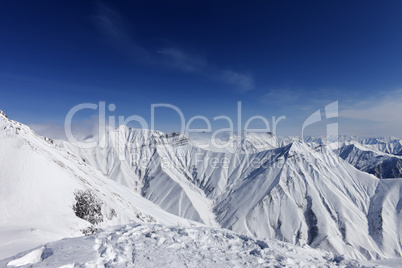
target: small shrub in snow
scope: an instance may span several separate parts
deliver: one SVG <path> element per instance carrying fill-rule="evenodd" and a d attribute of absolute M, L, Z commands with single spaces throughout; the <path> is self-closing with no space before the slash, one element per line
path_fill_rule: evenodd
<path fill-rule="evenodd" d="M 108 215 L 107 213 L 106 217 L 108 220 L 112 220 L 114 216 L 115 218 L 117 215 L 116 211 L 114 211 L 116 210 L 112 208 L 111 210 L 110 208 Z"/>
<path fill-rule="evenodd" d="M 76 202 L 73 206 L 73 209 L 77 217 L 81 218 L 93 224 L 97 224 L 103 221 L 103 217 L 101 209 L 102 207 L 103 201 L 98 198 L 92 191 L 88 190 L 84 191 L 79 189 L 75 194 L 75 198 Z"/>
<path fill-rule="evenodd" d="M 96 227 L 93 225 L 90 226 L 81 230 L 82 232 L 85 236 L 89 236 L 92 235 L 101 230 L 101 229 Z"/>

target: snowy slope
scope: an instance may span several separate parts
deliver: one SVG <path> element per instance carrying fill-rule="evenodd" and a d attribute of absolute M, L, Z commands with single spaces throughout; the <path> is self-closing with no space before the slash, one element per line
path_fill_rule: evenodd
<path fill-rule="evenodd" d="M 183 225 L 188 226 L 197 224 L 168 213 L 144 198 L 112 180 L 77 156 L 54 145 L 52 140 L 40 137 L 26 126 L 14 121 L 7 119 L 4 113 L 0 113 L 0 239 L 0 257 L 3 258 L 46 242 L 72 236 L 83 235 L 82 230 L 92 226 L 89 222 L 77 217 L 72 206 L 77 203 L 75 194 L 80 190 L 89 190 L 96 198 L 101 206 L 102 221 L 96 227 L 102 228 L 108 226 L 132 222 L 153 222 L 174 225 Z"/>
<path fill-rule="evenodd" d="M 368 223 L 367 214 L 370 204 L 370 199 L 374 194 L 378 184 L 378 179 L 358 171 L 348 164 L 339 159 L 332 153 L 321 148 L 317 149 L 309 147 L 302 143 L 294 143 L 284 148 L 280 148 L 270 152 L 269 161 L 264 168 L 254 169 L 249 167 L 246 171 L 247 176 L 239 178 L 228 191 L 219 197 L 215 211 L 222 226 L 233 230 L 258 237 L 266 237 L 278 239 L 296 244 L 305 244 L 343 254 L 355 258 L 376 258 L 394 255 L 395 251 L 382 252 L 368 232 Z M 397 244 L 395 249 L 399 256 L 401 249 Z M 399 227 L 395 227 L 392 232 L 399 233 Z"/>
<path fill-rule="evenodd" d="M 356 261 L 352 261 L 338 255 L 308 247 L 298 247 L 286 243 L 270 240 L 258 240 L 222 229 L 200 228 L 189 228 L 169 227 L 161 225 L 137 224 L 122 226 L 117 226 L 98 233 L 94 236 L 65 239 L 55 242 L 46 244 L 35 249 L 24 252 L 10 258 L 0 261 L 0 267 L 17 267 L 24 265 L 31 267 L 165 267 L 374 267 L 369 262 L 365 265 Z"/>
<path fill-rule="evenodd" d="M 117 139 L 127 146 L 117 152 L 113 145 L 116 136 L 107 139 L 106 148 L 80 149 L 63 141 L 60 145 L 74 151 L 115 180 L 138 192 L 167 211 L 186 218 L 210 225 L 224 227 L 244 234 L 262 238 L 273 238 L 301 245 L 306 244 L 355 258 L 367 259 L 400 257 L 402 251 L 397 234 L 401 233 L 401 217 L 399 203 L 391 200 L 400 200 L 400 193 L 384 187 L 376 177 L 359 171 L 331 151 L 322 146 L 295 141 L 288 144 L 266 133 L 260 133 L 245 140 L 235 149 L 217 151 L 209 148 L 199 148 L 199 142 L 206 137 L 198 138 L 198 143 L 183 137 L 179 137 L 151 131 L 142 131 L 121 127 Z M 375 219 L 382 218 L 382 212 L 391 210 L 393 223 L 386 231 L 382 225 L 377 225 Z M 376 228 L 385 240 L 380 243 L 370 228 Z M 249 145 L 254 141 L 259 143 L 260 147 Z M 381 202 L 376 202 L 378 196 L 384 196 Z M 393 246 L 385 247 L 380 245 L 388 243 Z M 123 160 L 118 158 L 119 153 L 124 156 Z M 385 233 L 395 234 L 393 238 Z M 228 139 L 237 139 L 231 135 Z"/>
<path fill-rule="evenodd" d="M 402 187 L 402 179 L 387 179 L 385 180 L 381 180 L 376 189 L 376 194 L 371 197 L 368 215 L 368 220 L 369 234 L 376 242 L 379 248 L 384 252 L 389 252 L 398 248 L 401 249 L 402 233 Z"/>

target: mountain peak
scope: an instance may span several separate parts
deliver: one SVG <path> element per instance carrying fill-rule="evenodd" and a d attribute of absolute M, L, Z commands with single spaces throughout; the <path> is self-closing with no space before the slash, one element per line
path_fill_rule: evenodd
<path fill-rule="evenodd" d="M 0 115 L 6 117 L 4 118 L 8 118 L 6 114 L 1 110 L 0 111 Z"/>

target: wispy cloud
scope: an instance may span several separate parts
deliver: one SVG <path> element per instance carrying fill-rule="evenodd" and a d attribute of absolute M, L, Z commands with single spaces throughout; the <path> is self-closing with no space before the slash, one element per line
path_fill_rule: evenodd
<path fill-rule="evenodd" d="M 398 91 L 389 92 L 385 95 L 376 96 L 376 98 L 362 99 L 355 103 L 349 103 L 341 112 L 341 116 L 346 118 L 355 119 L 359 119 L 371 121 L 376 122 L 380 122 L 397 123 L 402 124 L 402 90 L 396 90 Z"/>
<path fill-rule="evenodd" d="M 136 42 L 129 33 L 128 24 L 118 12 L 106 5 L 98 2 L 97 7 L 96 14 L 91 17 L 94 23 L 102 33 L 107 37 L 109 42 L 114 43 L 112 44 L 134 59 L 143 61 L 145 63 L 151 63 L 154 61 L 153 57 L 149 51 L 138 44 Z"/>
<path fill-rule="evenodd" d="M 371 136 L 402 136 L 402 90 L 398 90 L 396 91 L 390 91 L 371 97 L 360 99 L 355 102 L 349 102 L 341 105 L 340 116 L 343 121 L 348 134 Z"/>
<path fill-rule="evenodd" d="M 252 76 L 245 74 L 227 70 L 223 70 L 225 71 L 222 71 L 221 78 L 225 83 L 235 85 L 237 86 L 244 91 L 252 90 L 254 86 L 254 82 Z"/>
<path fill-rule="evenodd" d="M 290 129 L 293 133 L 297 133 L 297 129 L 306 118 L 312 113 L 318 110 L 324 111 L 325 106 L 335 101 L 339 101 L 339 117 L 331 119 L 331 122 L 339 122 L 339 133 L 346 135 L 369 136 L 375 137 L 384 136 L 402 136 L 402 90 L 380 90 L 375 94 L 362 95 L 360 91 L 335 88 L 302 89 L 289 87 L 285 87 L 281 89 L 274 89 L 270 90 L 260 98 L 260 102 L 264 104 L 268 107 L 274 108 L 276 112 L 282 113 L 287 116 L 287 120 L 284 124 L 293 124 L 295 130 Z M 312 129 L 312 133 L 316 133 L 316 128 L 320 128 L 325 132 L 325 125 L 328 121 L 324 121 L 319 124 L 315 124 L 315 128 Z"/>
<path fill-rule="evenodd" d="M 238 91 L 243 92 L 248 91 L 254 88 L 254 84 L 253 77 L 249 74 L 239 72 L 224 68 L 219 68 L 208 61 L 205 57 L 188 52 L 175 46 L 167 47 L 163 47 L 157 50 L 149 49 L 139 44 L 128 29 L 128 23 L 125 22 L 123 17 L 116 11 L 110 7 L 104 4 L 98 4 L 96 15 L 92 16 L 93 21 L 100 30 L 113 44 L 131 57 L 136 61 L 141 61 L 146 64 L 153 64 L 170 68 L 196 75 L 203 76 L 220 82 L 229 85 L 234 86 Z"/>
<path fill-rule="evenodd" d="M 235 86 L 238 90 L 242 92 L 252 90 L 254 87 L 254 83 L 253 79 L 251 75 L 237 72 L 231 70 L 219 69 L 215 67 L 211 64 L 203 57 L 199 55 L 194 55 L 190 54 L 178 49 L 174 48 L 165 48 L 157 51 L 159 54 L 163 55 L 165 60 L 164 62 L 167 66 L 172 67 L 178 69 L 182 71 L 191 73 L 207 77 L 211 79 L 218 80 L 226 84 Z"/>
<path fill-rule="evenodd" d="M 209 67 L 206 61 L 203 57 L 191 55 L 181 50 L 173 48 L 164 48 L 157 51 L 163 58 L 165 64 L 171 67 L 179 69 L 186 72 L 195 73 L 202 73 L 205 69 Z"/>

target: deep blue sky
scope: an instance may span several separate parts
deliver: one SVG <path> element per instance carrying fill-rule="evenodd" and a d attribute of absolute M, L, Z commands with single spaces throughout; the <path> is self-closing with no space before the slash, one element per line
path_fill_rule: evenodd
<path fill-rule="evenodd" d="M 259 114 L 269 119 L 273 116 L 288 116 L 278 130 L 279 135 L 301 135 L 301 124 L 310 114 L 334 101 L 339 100 L 341 118 L 339 120 L 341 134 L 372 136 L 389 135 L 402 136 L 402 93 L 402 1 L 231 1 L 1 1 L 0 6 L 0 106 L 11 118 L 30 125 L 42 134 L 57 136 L 56 130 L 63 124 L 65 116 L 71 107 L 80 103 L 105 101 L 116 105 L 117 109 L 112 115 L 139 115 L 149 120 L 151 103 L 169 103 L 181 108 L 187 119 L 195 115 L 203 115 L 210 119 L 219 115 L 227 115 L 235 120 L 237 101 L 242 101 L 244 119 Z M 178 119 L 173 111 L 159 110 L 157 128 L 166 131 L 177 130 Z M 76 121 L 84 120 L 92 113 L 80 113 Z M 216 122 L 214 127 L 222 126 Z"/>

